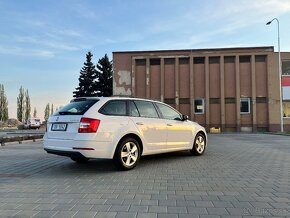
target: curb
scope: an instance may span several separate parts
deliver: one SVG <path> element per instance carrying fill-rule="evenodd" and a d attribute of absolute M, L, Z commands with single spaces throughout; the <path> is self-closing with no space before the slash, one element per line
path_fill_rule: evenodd
<path fill-rule="evenodd" d="M 37 135 L 30 135 L 24 136 L 10 137 L 6 137 L 0 138 L 0 144 L 1 146 L 5 146 L 7 144 L 16 143 L 21 144 L 25 141 L 32 141 L 34 142 L 39 139 L 42 139 L 44 135 L 43 134 L 39 134 Z"/>

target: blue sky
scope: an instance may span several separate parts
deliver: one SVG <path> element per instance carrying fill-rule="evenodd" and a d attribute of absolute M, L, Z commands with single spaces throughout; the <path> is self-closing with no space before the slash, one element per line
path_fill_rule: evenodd
<path fill-rule="evenodd" d="M 226 0 L 145 0 L 110 0 L 106 1 L 96 0 L 52 0 L 48 1 L 30 0 L 0 0 L 0 83 L 4 84 L 9 103 L 9 117 L 16 117 L 16 99 L 21 85 L 30 92 L 32 108 L 36 107 L 40 118 L 43 118 L 44 108 L 47 103 L 52 103 L 56 106 L 65 105 L 72 97 L 72 93 L 78 85 L 79 72 L 85 59 L 85 55 L 89 50 L 93 53 L 95 62 L 106 53 L 111 57 L 112 51 L 145 50 L 234 47 L 253 46 L 277 46 L 277 26 L 275 22 L 268 26 L 264 24 L 276 16 L 280 21 L 281 51 L 290 51 L 289 29 L 290 15 L 290 0 L 242 0 L 238 1 Z"/>

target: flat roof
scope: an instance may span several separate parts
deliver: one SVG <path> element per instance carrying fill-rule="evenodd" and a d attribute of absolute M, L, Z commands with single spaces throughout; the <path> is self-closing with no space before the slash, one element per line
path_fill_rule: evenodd
<path fill-rule="evenodd" d="M 259 47 L 238 47 L 220 48 L 213 48 L 195 49 L 183 49 L 165 50 L 146 50 L 140 51 L 142 50 L 132 51 L 114 51 L 113 54 L 116 53 L 144 53 L 161 52 L 197 52 L 216 51 L 222 51 L 241 50 L 259 50 L 270 51 L 274 52 L 274 46 L 263 46 Z"/>

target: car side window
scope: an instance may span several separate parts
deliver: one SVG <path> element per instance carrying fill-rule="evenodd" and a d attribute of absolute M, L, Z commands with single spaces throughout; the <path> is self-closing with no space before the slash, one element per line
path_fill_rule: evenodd
<path fill-rule="evenodd" d="M 134 102 L 133 101 L 129 101 L 129 115 L 135 117 L 139 117 L 140 115 L 138 110 Z"/>
<path fill-rule="evenodd" d="M 126 101 L 118 100 L 113 100 L 115 101 L 110 101 L 104 106 L 103 106 L 99 112 L 105 115 L 122 116 L 126 116 Z"/>
<path fill-rule="evenodd" d="M 161 113 L 165 119 L 173 120 L 177 120 L 181 121 L 182 119 L 181 115 L 176 111 L 168 106 L 164 105 L 165 104 L 156 103 Z"/>
<path fill-rule="evenodd" d="M 134 102 L 136 105 L 141 117 L 154 118 L 159 118 L 158 114 L 152 102 L 146 101 L 134 101 Z"/>

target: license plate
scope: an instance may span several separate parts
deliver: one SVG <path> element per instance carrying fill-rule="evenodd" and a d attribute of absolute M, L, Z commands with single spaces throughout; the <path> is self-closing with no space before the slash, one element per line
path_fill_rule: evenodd
<path fill-rule="evenodd" d="M 52 124 L 51 130 L 54 131 L 66 131 L 67 125 L 68 124 L 62 123 L 56 123 Z"/>

